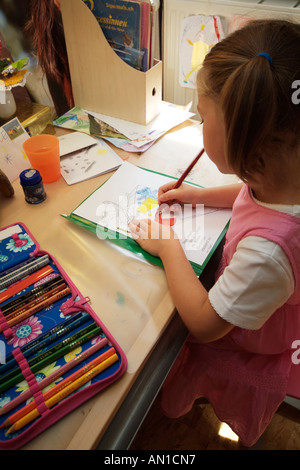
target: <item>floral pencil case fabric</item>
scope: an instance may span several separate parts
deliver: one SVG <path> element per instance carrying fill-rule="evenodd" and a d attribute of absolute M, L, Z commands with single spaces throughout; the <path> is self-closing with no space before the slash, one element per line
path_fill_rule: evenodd
<path fill-rule="evenodd" d="M 23 223 L 17 223 L 0 230 L 0 449 L 18 449 L 55 422 L 123 375 L 127 366 L 126 356 L 89 304 L 89 299 L 83 296 L 57 261 L 47 252 L 41 250 L 38 243 Z"/>

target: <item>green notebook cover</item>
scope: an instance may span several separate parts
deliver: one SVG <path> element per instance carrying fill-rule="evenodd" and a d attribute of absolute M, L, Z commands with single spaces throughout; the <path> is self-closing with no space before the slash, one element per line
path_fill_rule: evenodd
<path fill-rule="evenodd" d="M 156 172 L 134 166 L 129 163 L 125 162 L 115 173 L 90 195 L 68 215 L 62 216 L 70 221 L 94 233 L 100 240 L 104 239 L 116 244 L 134 253 L 139 257 L 156 265 L 163 266 L 160 258 L 154 256 L 142 249 L 134 239 L 124 233 L 109 228 L 99 223 L 95 220 L 90 220 L 94 217 L 82 216 L 84 207 L 90 204 L 90 207 L 94 207 L 95 202 L 99 193 L 100 199 L 100 206 L 107 195 L 109 197 L 111 191 L 121 190 L 120 185 L 116 185 L 116 179 L 111 179 L 119 172 L 125 169 L 129 172 L 122 175 L 122 180 L 126 179 L 123 175 L 130 174 L 137 185 L 137 175 L 142 175 L 148 180 L 149 178 L 149 185 L 153 175 L 157 175 L 167 179 L 175 179 L 175 178 Z M 231 211 L 227 210 L 228 217 L 224 219 L 226 222 L 218 232 L 210 249 L 204 260 L 201 264 L 189 260 L 191 265 L 198 276 L 202 273 L 205 267 L 224 236 L 227 230 L 229 224 Z M 123 183 L 129 185 L 128 180 Z"/>

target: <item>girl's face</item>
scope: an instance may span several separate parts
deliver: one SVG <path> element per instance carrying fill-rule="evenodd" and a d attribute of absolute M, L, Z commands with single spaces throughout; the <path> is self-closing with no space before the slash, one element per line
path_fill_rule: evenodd
<path fill-rule="evenodd" d="M 198 104 L 197 109 L 203 123 L 203 144 L 206 152 L 209 157 L 222 173 L 227 174 L 233 173 L 232 169 L 228 165 L 225 158 L 224 147 L 225 149 L 225 130 L 221 112 L 216 103 L 206 95 L 199 93 L 198 96 Z"/>

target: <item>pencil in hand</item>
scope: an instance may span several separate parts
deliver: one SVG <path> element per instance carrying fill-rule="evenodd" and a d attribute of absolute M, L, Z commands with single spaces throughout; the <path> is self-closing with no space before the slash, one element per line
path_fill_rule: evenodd
<path fill-rule="evenodd" d="M 181 185 L 185 179 L 194 167 L 200 158 L 203 154 L 205 150 L 202 147 L 202 149 L 182 174 L 180 178 L 177 181 L 175 185 L 172 189 L 178 189 Z M 164 210 L 158 209 L 157 214 L 158 212 L 158 216 L 162 216 L 161 215 L 163 211 Z"/>
<path fill-rule="evenodd" d="M 180 187 L 184 180 L 188 175 L 191 171 L 200 158 L 204 152 L 204 148 L 203 148 L 191 163 L 182 174 L 181 176 L 176 183 L 173 189 L 176 189 Z"/>

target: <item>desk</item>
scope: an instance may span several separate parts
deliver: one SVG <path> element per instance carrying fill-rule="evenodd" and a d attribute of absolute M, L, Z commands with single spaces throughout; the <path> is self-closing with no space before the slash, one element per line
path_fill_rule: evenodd
<path fill-rule="evenodd" d="M 178 353 L 187 333 L 178 316 L 174 314 L 174 308 L 163 269 L 138 259 L 132 254 L 106 241 L 100 240 L 93 234 L 65 220 L 60 214 L 68 214 L 86 197 L 104 182 L 109 175 L 104 175 L 69 187 L 61 177 L 56 183 L 45 184 L 47 199 L 39 205 L 26 204 L 18 179 L 13 184 L 16 196 L 9 199 L 1 198 L 0 220 L 1 227 L 17 222 L 24 222 L 43 248 L 50 252 L 64 268 L 84 296 L 90 297 L 93 309 L 107 327 L 126 354 L 128 361 L 128 370 L 119 380 L 62 419 L 29 443 L 23 448 L 44 450 L 114 448 L 123 449 L 127 447 L 161 385 L 168 370 Z M 197 122 L 188 121 L 167 134 L 142 155 L 118 152 L 123 159 L 135 164 L 176 176 L 187 166 L 202 145 L 201 127 Z M 236 177 L 221 175 L 213 164 L 204 155 L 190 179 L 207 186 L 236 182 Z M 123 431 L 122 417 L 127 424 Z"/>

